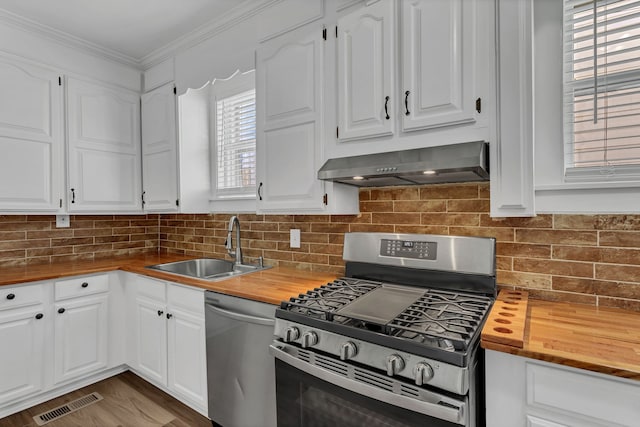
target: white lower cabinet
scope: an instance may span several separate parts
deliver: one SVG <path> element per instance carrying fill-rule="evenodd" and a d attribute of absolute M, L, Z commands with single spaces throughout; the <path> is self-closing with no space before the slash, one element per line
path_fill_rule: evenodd
<path fill-rule="evenodd" d="M 55 383 L 58 384 L 99 370 L 107 367 L 108 357 L 108 296 L 106 295 L 82 297 L 56 303 L 54 307 L 55 331 L 54 357 L 55 365 L 54 373 Z"/>
<path fill-rule="evenodd" d="M 41 282 L 0 287 L 0 418 L 55 397 L 63 388 L 67 391 L 131 367 L 137 373 L 203 414 L 207 414 L 206 344 L 204 310 L 204 290 L 156 280 L 133 274 L 113 272 L 88 276 L 76 276 L 52 282 Z"/>
<path fill-rule="evenodd" d="M 486 402 L 487 426 L 498 427 L 625 427 L 637 426 L 640 419 L 640 382 L 616 377 L 493 351 L 486 351 Z"/>
<path fill-rule="evenodd" d="M 167 328 L 166 319 L 164 316 L 165 305 L 164 301 L 151 300 L 143 297 L 137 297 L 136 300 L 135 326 L 134 327 L 137 338 L 136 351 L 135 355 L 136 367 L 140 374 L 161 384 L 166 384 L 167 374 Z"/>
<path fill-rule="evenodd" d="M 44 306 L 40 304 L 31 307 L 10 310 L 0 311 L 0 341 L 2 348 L 0 352 L 0 408 L 3 403 L 12 401 L 42 391 L 44 384 L 45 366 L 44 362 L 45 346 L 45 327 Z"/>
<path fill-rule="evenodd" d="M 135 343 L 130 362 L 136 372 L 153 383 L 162 387 L 181 400 L 204 414 L 207 414 L 206 358 L 204 308 L 204 290 L 192 288 L 139 276 L 132 276 L 131 290 L 135 295 L 135 306 L 130 321 L 135 326 L 129 329 L 134 336 L 128 342 Z"/>

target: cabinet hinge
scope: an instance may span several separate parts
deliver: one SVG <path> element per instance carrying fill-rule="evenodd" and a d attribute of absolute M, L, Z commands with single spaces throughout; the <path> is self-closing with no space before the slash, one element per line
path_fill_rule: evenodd
<path fill-rule="evenodd" d="M 173 93 L 176 94 L 177 94 L 177 89 L 174 85 L 173 89 Z"/>
<path fill-rule="evenodd" d="M 339 127 L 336 127 L 336 138 L 339 138 Z"/>
<path fill-rule="evenodd" d="M 326 192 L 323 196 L 323 204 L 326 205 L 328 204 L 328 196 Z"/>
<path fill-rule="evenodd" d="M 179 204 L 179 199 L 176 199 L 176 203 L 175 201 L 177 207 L 181 206 Z"/>
<path fill-rule="evenodd" d="M 327 40 L 327 32 L 326 28 L 327 27 L 323 28 L 322 35 L 323 39 L 326 40 Z"/>
<path fill-rule="evenodd" d="M 59 86 L 62 86 L 62 77 L 59 76 Z"/>
<path fill-rule="evenodd" d="M 481 113 L 481 98 L 477 98 L 475 104 L 475 108 L 477 112 L 477 113 Z"/>

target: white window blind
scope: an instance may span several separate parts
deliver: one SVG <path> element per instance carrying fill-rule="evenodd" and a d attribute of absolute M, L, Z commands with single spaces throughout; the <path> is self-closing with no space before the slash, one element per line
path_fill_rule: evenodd
<path fill-rule="evenodd" d="M 640 0 L 564 0 L 564 91 L 563 96 L 565 160 L 565 174 L 568 180 L 640 179 Z"/>
<path fill-rule="evenodd" d="M 226 197 L 255 195 L 256 167 L 256 124 L 255 89 L 251 89 L 215 101 L 216 140 L 216 193 L 218 197 Z"/>

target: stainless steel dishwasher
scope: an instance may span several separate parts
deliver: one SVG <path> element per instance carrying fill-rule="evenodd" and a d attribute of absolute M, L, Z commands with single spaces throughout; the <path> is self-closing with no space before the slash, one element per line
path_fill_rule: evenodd
<path fill-rule="evenodd" d="M 269 353 L 269 345 L 273 342 L 274 320 L 276 306 L 208 291 L 205 296 L 208 397 L 208 415 L 211 420 L 224 427 L 276 427 L 275 369 L 274 358 Z"/>

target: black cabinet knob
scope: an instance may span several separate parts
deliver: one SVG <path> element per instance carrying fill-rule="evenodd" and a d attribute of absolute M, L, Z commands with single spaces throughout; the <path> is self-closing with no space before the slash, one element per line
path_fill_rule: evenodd
<path fill-rule="evenodd" d="M 163 313 L 165 313 L 161 310 L 158 310 L 157 312 L 158 316 L 162 316 Z"/>
<path fill-rule="evenodd" d="M 34 317 L 39 320 L 43 318 L 43 314 L 41 313 L 39 313 Z"/>
<path fill-rule="evenodd" d="M 166 317 L 168 318 L 166 319 L 170 319 L 174 316 L 172 314 L 168 313 L 167 313 Z"/>
<path fill-rule="evenodd" d="M 12 294 L 8 294 L 6 297 L 6 299 L 11 300 L 13 300 L 15 298 L 15 294 L 11 293 Z"/>
<path fill-rule="evenodd" d="M 60 308 L 59 310 L 58 308 L 58 313 L 61 314 L 65 312 L 65 309 L 64 308 Z"/>
<path fill-rule="evenodd" d="M 88 287 L 88 282 L 84 282 L 81 284 L 82 288 L 84 288 Z"/>

